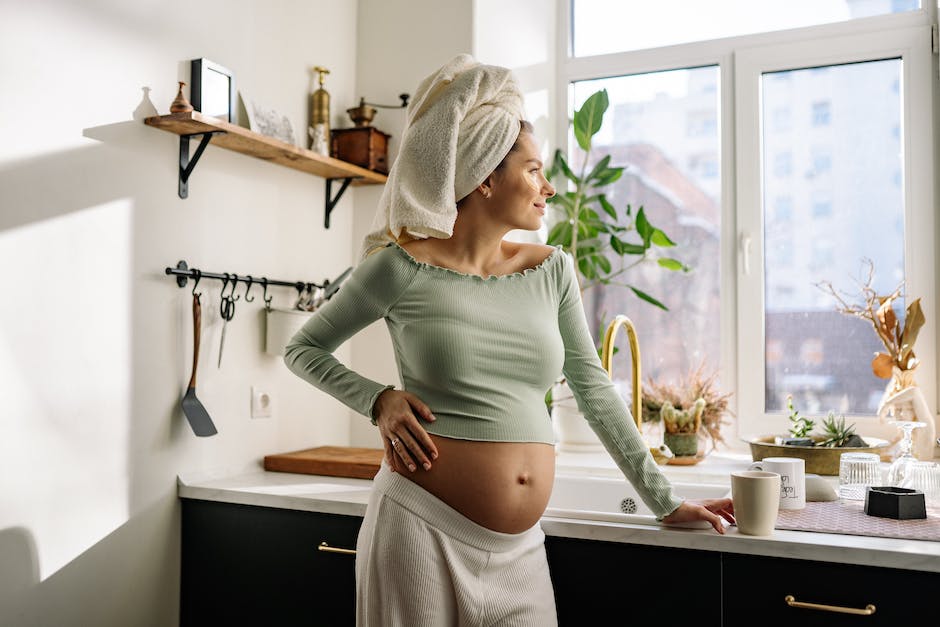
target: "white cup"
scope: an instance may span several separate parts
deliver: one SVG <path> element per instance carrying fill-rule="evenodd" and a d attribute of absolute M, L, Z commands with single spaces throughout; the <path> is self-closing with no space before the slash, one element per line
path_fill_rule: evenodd
<path fill-rule="evenodd" d="M 779 509 L 784 510 L 797 510 L 805 508 L 806 500 L 805 461 L 800 458 L 778 457 L 767 457 L 750 465 L 751 470 L 762 470 L 779 474 L 781 478 L 779 501 Z"/>
<path fill-rule="evenodd" d="M 748 470 L 731 473 L 731 482 L 734 513 L 739 533 L 747 535 L 770 535 L 773 531 L 777 517 L 780 500 L 780 475 L 772 472 Z"/>

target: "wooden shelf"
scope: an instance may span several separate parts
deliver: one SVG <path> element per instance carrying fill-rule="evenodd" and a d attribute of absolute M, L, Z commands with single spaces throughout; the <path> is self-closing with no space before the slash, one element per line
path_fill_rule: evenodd
<path fill-rule="evenodd" d="M 383 184 L 387 181 L 387 176 L 335 158 L 329 157 L 268 137 L 214 117 L 204 115 L 196 111 L 145 118 L 145 124 L 180 136 L 180 165 L 179 196 L 185 199 L 188 195 L 188 179 L 206 146 L 210 144 L 324 178 L 327 184 L 325 226 L 329 229 L 329 216 L 347 186 Z M 201 142 L 191 160 L 189 154 L 189 139 L 193 136 L 201 136 Z M 333 198 L 331 191 L 332 180 L 343 180 L 343 185 Z"/>

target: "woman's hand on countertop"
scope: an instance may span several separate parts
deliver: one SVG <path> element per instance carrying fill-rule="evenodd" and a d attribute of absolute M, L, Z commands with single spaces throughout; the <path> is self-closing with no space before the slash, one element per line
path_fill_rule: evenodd
<path fill-rule="evenodd" d="M 412 472 L 416 471 L 415 459 L 426 470 L 431 468 L 431 459 L 436 459 L 438 455 L 437 449 L 426 431 L 419 422 L 417 416 L 431 423 L 435 418 L 429 407 L 413 393 L 390 389 L 381 393 L 374 404 L 373 413 L 375 421 L 382 436 L 386 460 L 393 471 L 399 466 L 398 459 Z"/>
<path fill-rule="evenodd" d="M 708 522 L 719 534 L 724 534 L 724 529 L 721 519 L 723 518 L 730 523 L 735 524 L 733 504 L 731 498 L 716 499 L 686 500 L 674 511 L 662 519 L 664 523 L 679 523 L 703 520 Z"/>

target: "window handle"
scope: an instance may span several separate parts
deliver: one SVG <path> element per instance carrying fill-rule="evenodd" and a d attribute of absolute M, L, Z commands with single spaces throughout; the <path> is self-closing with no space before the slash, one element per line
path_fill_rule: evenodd
<path fill-rule="evenodd" d="M 743 275 L 750 275 L 750 260 L 751 238 L 747 233 L 742 233 L 740 237 L 740 249 L 743 267 Z"/>

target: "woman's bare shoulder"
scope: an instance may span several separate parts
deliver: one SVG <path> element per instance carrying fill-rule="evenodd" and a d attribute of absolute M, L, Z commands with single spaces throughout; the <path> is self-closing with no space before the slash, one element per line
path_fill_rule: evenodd
<path fill-rule="evenodd" d="M 517 247 L 517 253 L 522 263 L 522 267 L 532 267 L 536 266 L 548 258 L 556 249 L 554 246 L 538 243 L 518 242 L 514 243 Z"/>
<path fill-rule="evenodd" d="M 398 244 L 416 260 L 422 262 L 429 263 L 438 257 L 435 253 L 436 242 L 431 238 L 425 239 L 416 239 Z"/>

